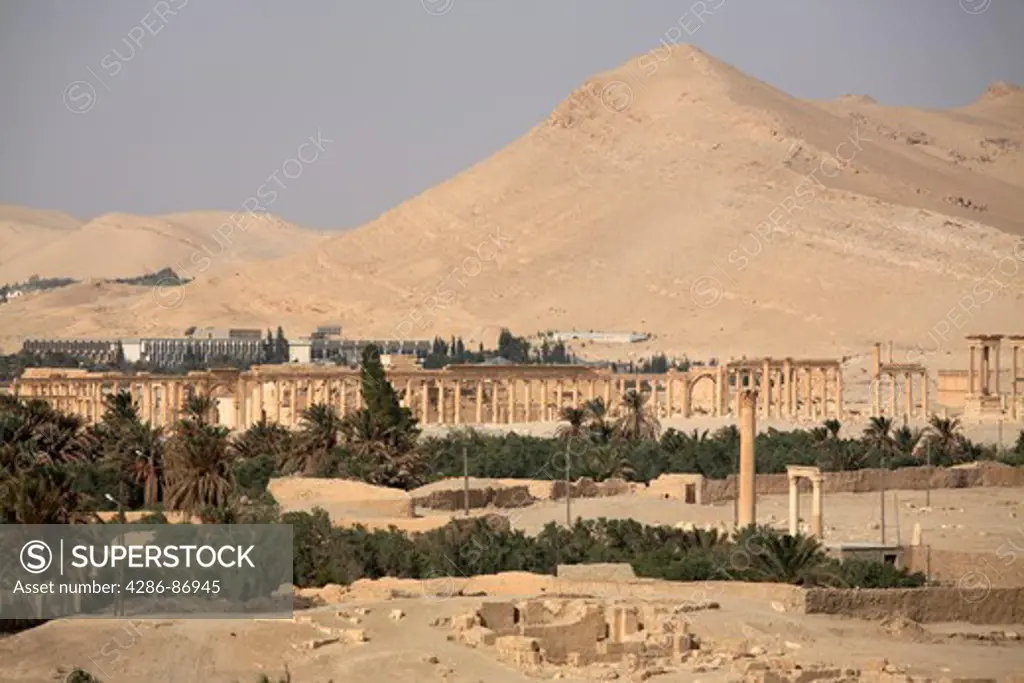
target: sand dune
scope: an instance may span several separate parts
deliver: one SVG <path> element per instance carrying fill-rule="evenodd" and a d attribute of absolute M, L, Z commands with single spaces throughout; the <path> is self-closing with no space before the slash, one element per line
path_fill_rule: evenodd
<path fill-rule="evenodd" d="M 193 324 L 277 325 L 297 336 L 325 320 L 341 321 L 351 334 L 417 337 L 457 333 L 476 340 L 504 325 L 525 333 L 549 329 L 643 330 L 657 335 L 649 347 L 697 357 L 749 354 L 832 355 L 863 353 L 875 338 L 929 349 L 929 362 L 960 350 L 962 335 L 974 331 L 1024 332 L 1015 325 L 1024 306 L 1024 181 L 1021 146 L 1024 141 L 1024 96 L 1018 87 L 996 83 L 977 103 L 953 111 L 929 111 L 887 107 L 856 96 L 823 103 L 795 99 L 691 47 L 680 47 L 646 56 L 589 80 L 527 134 L 484 161 L 363 226 L 273 262 L 210 271 L 185 289 L 179 305 L 170 308 L 132 291 L 97 290 L 96 300 L 76 306 L 73 316 L 55 312 L 46 316 L 51 326 L 67 321 L 77 333 L 131 334 L 160 328 L 173 333 Z M 37 325 L 35 316 L 60 305 L 54 294 L 0 308 L 0 342 L 8 346 Z M 931 340 L 946 318 L 946 341 Z M 599 351 L 622 356 L 622 348 Z"/>

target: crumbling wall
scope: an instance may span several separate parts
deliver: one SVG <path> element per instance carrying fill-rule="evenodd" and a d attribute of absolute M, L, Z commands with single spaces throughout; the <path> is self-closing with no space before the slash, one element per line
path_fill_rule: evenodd
<path fill-rule="evenodd" d="M 475 509 L 488 507 L 507 508 L 515 508 L 528 506 L 536 501 L 526 485 L 503 487 L 470 487 L 468 491 L 469 497 L 469 507 Z M 466 491 L 462 489 L 437 490 L 425 495 L 421 495 L 413 498 L 414 504 L 419 507 L 438 510 L 459 510 L 464 509 L 466 502 Z"/>
<path fill-rule="evenodd" d="M 891 470 L 873 468 L 841 472 L 823 472 L 823 486 L 824 494 L 868 492 L 883 490 L 904 490 L 949 489 L 979 487 L 1024 487 L 1024 468 L 1012 467 L 996 463 L 983 462 L 971 467 L 938 468 L 920 467 L 910 467 Z M 706 481 L 704 503 L 711 503 L 731 500 L 736 497 L 737 479 L 733 474 L 724 479 Z M 788 493 L 788 477 L 786 473 L 756 475 L 756 491 L 758 495 L 783 495 Z"/>
<path fill-rule="evenodd" d="M 1018 539 L 1020 545 L 1014 545 L 1012 539 L 1005 542 L 998 553 L 976 553 L 932 548 L 928 546 L 909 546 L 904 553 L 904 561 L 909 571 L 925 573 L 931 580 L 954 585 L 962 581 L 971 584 L 971 590 L 977 592 L 987 587 L 1024 587 L 1024 558 L 1019 558 L 1024 552 L 1024 539 Z"/>
<path fill-rule="evenodd" d="M 1024 624 L 1024 588 L 994 588 L 982 591 L 972 584 L 972 588 L 958 587 L 934 587 L 910 589 L 866 589 L 852 590 L 830 589 L 806 589 L 804 596 L 804 612 L 808 614 L 835 614 L 865 619 L 878 619 L 894 616 L 902 616 L 920 623 L 961 621 L 977 624 Z"/>

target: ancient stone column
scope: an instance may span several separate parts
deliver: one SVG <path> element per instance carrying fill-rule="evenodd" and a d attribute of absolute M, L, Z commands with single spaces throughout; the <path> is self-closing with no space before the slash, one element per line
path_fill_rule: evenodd
<path fill-rule="evenodd" d="M 283 396 L 283 382 L 276 380 L 273 382 L 274 394 L 274 419 L 276 423 L 281 424 Z"/>
<path fill-rule="evenodd" d="M 477 380 L 475 394 L 476 392 L 475 401 L 475 420 L 478 425 L 483 423 L 483 380 Z"/>
<path fill-rule="evenodd" d="M 744 375 L 744 370 L 737 370 L 734 372 L 735 376 L 734 402 L 733 411 L 737 420 L 740 413 L 741 394 L 744 389 L 743 383 Z"/>
<path fill-rule="evenodd" d="M 823 540 L 822 499 L 822 478 L 820 476 L 812 478 L 812 508 L 811 531 L 812 536 L 819 540 Z"/>
<path fill-rule="evenodd" d="M 1019 399 L 1018 384 L 1019 370 L 1020 372 L 1018 356 L 1020 348 L 1018 344 L 1014 343 L 1012 347 L 1012 353 L 1011 368 L 1012 372 L 1011 383 L 1011 417 L 1015 420 L 1019 418 L 1018 407 Z"/>
<path fill-rule="evenodd" d="M 896 418 L 896 411 L 897 379 L 895 373 L 889 373 L 890 381 L 890 416 L 894 421 Z"/>
<path fill-rule="evenodd" d="M 691 414 L 690 411 L 691 387 L 691 383 L 688 373 L 683 381 L 682 406 L 682 413 L 683 417 L 689 418 Z"/>
<path fill-rule="evenodd" d="M 438 389 L 438 415 L 437 424 L 445 424 L 445 415 L 446 411 L 445 404 L 445 381 L 439 378 L 436 382 Z"/>
<path fill-rule="evenodd" d="M 673 416 L 674 406 L 673 387 L 674 383 L 674 378 L 672 374 L 674 371 L 670 370 L 666 377 L 666 407 L 665 414 L 666 418 L 670 418 Z"/>
<path fill-rule="evenodd" d="M 921 415 L 924 420 L 929 420 L 928 392 L 928 379 L 926 371 L 920 374 L 921 380 Z"/>
<path fill-rule="evenodd" d="M 348 411 L 347 399 L 348 389 L 348 380 L 342 379 L 340 383 L 340 387 L 339 391 L 340 397 L 340 415 L 345 416 Z M 425 421 L 425 411 L 423 420 Z"/>
<path fill-rule="evenodd" d="M 993 391 L 996 396 L 1000 396 L 1000 367 L 1001 347 L 997 344 L 992 347 L 992 351 L 994 352 L 994 364 Z"/>
<path fill-rule="evenodd" d="M 742 528 L 756 523 L 756 464 L 755 449 L 756 427 L 757 393 L 750 391 L 745 391 L 742 397 L 740 419 L 740 462 L 739 485 L 738 527 Z"/>
<path fill-rule="evenodd" d="M 799 498 L 798 478 L 790 476 L 788 481 L 789 487 L 789 534 L 795 536 L 799 531 L 799 509 L 800 505 Z"/>
<path fill-rule="evenodd" d="M 913 407 L 912 384 L 912 380 L 910 372 L 904 373 L 905 385 L 905 405 L 906 415 L 908 420 L 914 417 Z"/>
<path fill-rule="evenodd" d="M 782 392 L 783 414 L 788 418 L 793 418 L 792 393 L 792 364 L 791 359 L 787 358 L 783 361 L 782 379 L 780 387 Z"/>
<path fill-rule="evenodd" d="M 511 424 L 515 422 L 516 402 L 516 396 L 517 384 L 515 378 L 510 378 L 506 380 L 507 394 L 507 423 Z"/>
<path fill-rule="evenodd" d="M 424 379 L 421 384 L 422 393 L 421 396 L 421 414 L 420 419 L 421 423 L 425 425 L 428 424 L 429 414 L 429 399 L 430 387 L 432 380 Z"/>
<path fill-rule="evenodd" d="M 836 367 L 835 372 L 836 379 L 835 390 L 836 420 L 842 420 L 844 415 L 843 393 L 844 391 L 842 369 L 841 367 Z"/>
<path fill-rule="evenodd" d="M 407 380 L 406 384 L 405 397 L 404 395 L 403 405 L 408 408 L 413 409 L 412 401 L 413 391 L 413 384 L 411 378 Z"/>
<path fill-rule="evenodd" d="M 804 388 L 806 408 L 806 415 L 809 419 L 813 420 L 815 416 L 813 401 L 813 374 L 812 376 L 813 371 L 811 367 L 807 367 L 804 372 L 806 383 Z"/>
<path fill-rule="evenodd" d="M 770 369 L 770 359 L 765 358 L 762 365 L 761 382 L 761 415 L 767 419 L 770 415 L 771 392 Z"/>
<path fill-rule="evenodd" d="M 502 385 L 498 380 L 492 380 L 490 383 L 490 421 L 497 425 L 498 423 L 498 396 L 501 391 Z"/>
<path fill-rule="evenodd" d="M 829 416 L 828 404 L 829 394 L 829 370 L 826 366 L 821 369 L 822 385 L 821 392 L 822 414 L 822 418 L 827 419 Z"/>
<path fill-rule="evenodd" d="M 462 390 L 462 382 L 459 378 L 455 380 L 454 397 L 454 412 L 453 421 L 455 425 L 461 424 L 461 416 Z"/>
<path fill-rule="evenodd" d="M 548 380 L 541 380 L 541 422 L 548 422 Z"/>
<path fill-rule="evenodd" d="M 972 341 L 969 345 L 969 356 L 970 356 L 968 372 L 968 395 L 972 395 L 975 394 L 975 352 L 976 346 Z"/>
<path fill-rule="evenodd" d="M 716 395 L 714 409 L 714 416 L 721 416 L 728 413 L 728 390 L 725 369 L 720 363 L 716 368 L 716 382 L 715 380 Z"/>
<path fill-rule="evenodd" d="M 532 406 L 533 402 L 533 379 L 524 379 L 525 390 L 524 422 L 528 423 L 532 420 L 533 416 Z M 590 380 L 589 392 L 592 399 L 593 398 L 594 388 L 594 380 Z"/>
<path fill-rule="evenodd" d="M 551 419 L 558 421 L 560 418 L 563 405 L 563 395 L 562 380 L 560 379 L 555 381 L 555 413 Z"/>
<path fill-rule="evenodd" d="M 594 400 L 596 397 L 596 380 L 592 378 L 588 380 L 588 391 L 587 400 L 590 401 Z M 528 387 L 531 385 L 528 381 Z"/>
<path fill-rule="evenodd" d="M 612 377 L 608 376 L 605 380 L 604 389 L 604 401 L 606 408 L 610 409 L 611 403 Z M 547 402 L 546 399 L 546 393 L 545 395 L 544 401 L 545 407 Z M 546 406 L 545 409 L 546 412 Z"/>

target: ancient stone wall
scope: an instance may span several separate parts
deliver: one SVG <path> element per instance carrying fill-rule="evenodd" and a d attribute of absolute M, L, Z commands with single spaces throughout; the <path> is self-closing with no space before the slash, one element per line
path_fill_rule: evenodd
<path fill-rule="evenodd" d="M 1018 468 L 992 463 L 980 463 L 975 467 L 947 468 L 912 467 L 887 470 L 874 468 L 843 472 L 823 472 L 823 490 L 824 494 L 878 491 L 882 489 L 895 490 L 947 489 L 977 487 L 1024 487 L 1024 468 Z M 711 503 L 732 500 L 736 497 L 736 477 L 732 475 L 722 480 L 707 480 L 704 503 Z M 759 495 L 784 495 L 788 493 L 788 476 L 784 473 L 774 474 L 758 474 L 756 478 L 756 490 Z"/>
<path fill-rule="evenodd" d="M 978 593 L 989 588 L 1024 587 L 1024 539 L 1007 539 L 996 553 L 976 553 L 932 548 L 928 546 L 907 547 L 904 556 L 904 561 L 910 571 L 925 573 L 931 580 L 954 585 L 962 583 L 971 591 Z"/>
<path fill-rule="evenodd" d="M 835 614 L 864 619 L 878 619 L 894 616 L 902 616 L 920 623 L 961 621 L 977 624 L 1024 624 L 1024 588 L 994 588 L 976 593 L 957 587 L 931 587 L 911 589 L 863 589 L 857 590 L 809 589 L 804 592 L 804 612 L 808 614 Z"/>
<path fill-rule="evenodd" d="M 471 487 L 469 489 L 469 507 L 474 509 L 491 506 L 499 508 L 513 508 L 524 507 L 534 503 L 536 499 L 532 496 L 527 486 L 491 487 Z M 466 494 L 464 489 L 436 490 L 427 495 L 415 497 L 413 501 L 416 506 L 438 510 L 460 510 L 465 508 Z"/>

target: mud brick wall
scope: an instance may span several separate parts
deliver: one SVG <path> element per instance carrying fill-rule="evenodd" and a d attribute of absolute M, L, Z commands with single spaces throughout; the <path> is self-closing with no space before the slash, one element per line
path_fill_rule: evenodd
<path fill-rule="evenodd" d="M 1018 535 L 999 541 L 997 553 L 975 553 L 931 548 L 927 546 L 908 547 L 904 556 L 907 568 L 911 571 L 926 573 L 931 580 L 954 586 L 961 584 L 965 590 L 977 594 L 989 588 L 1024 588 L 1024 537 Z"/>
<path fill-rule="evenodd" d="M 887 470 L 873 468 L 842 472 L 823 472 L 823 493 L 878 492 L 883 487 L 888 490 L 952 489 L 988 486 L 997 487 L 1024 487 L 1024 468 L 1012 467 L 991 463 L 982 463 L 972 468 L 942 468 L 912 467 Z M 737 480 L 734 475 L 721 480 L 708 480 L 705 485 L 704 502 L 709 503 L 731 500 L 736 497 Z M 756 476 L 756 490 L 759 495 L 788 494 L 788 478 L 785 473 L 777 474 L 760 474 Z"/>
<path fill-rule="evenodd" d="M 805 614 L 834 614 L 865 619 L 878 619 L 898 615 L 921 623 L 962 621 L 977 624 L 1024 624 L 1024 588 L 994 588 L 986 592 L 963 591 L 955 587 L 931 587 L 912 589 L 863 589 L 859 590 L 807 589 L 804 596 Z"/>

